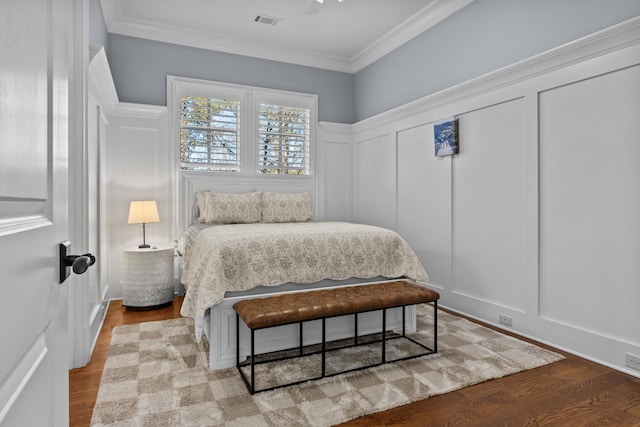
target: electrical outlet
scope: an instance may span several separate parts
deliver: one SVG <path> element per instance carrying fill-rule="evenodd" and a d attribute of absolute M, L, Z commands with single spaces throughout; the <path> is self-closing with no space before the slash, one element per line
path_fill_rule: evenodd
<path fill-rule="evenodd" d="M 499 323 L 509 327 L 512 327 L 512 318 L 509 316 L 504 315 L 500 314 L 499 317 Z"/>
<path fill-rule="evenodd" d="M 632 354 L 628 353 L 625 353 L 625 365 L 630 368 L 640 371 L 640 356 L 636 356 Z"/>

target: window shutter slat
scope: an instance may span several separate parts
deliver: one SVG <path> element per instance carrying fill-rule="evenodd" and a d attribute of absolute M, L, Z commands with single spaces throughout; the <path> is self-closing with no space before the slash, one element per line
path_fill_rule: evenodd
<path fill-rule="evenodd" d="M 309 174 L 310 109 L 271 104 L 260 104 L 259 111 L 258 167 L 261 173 L 270 174 Z"/>
<path fill-rule="evenodd" d="M 182 95 L 181 100 L 180 143 L 180 165 L 181 169 L 196 170 L 239 171 L 239 160 L 240 102 L 235 100 L 218 99 L 198 96 Z"/>

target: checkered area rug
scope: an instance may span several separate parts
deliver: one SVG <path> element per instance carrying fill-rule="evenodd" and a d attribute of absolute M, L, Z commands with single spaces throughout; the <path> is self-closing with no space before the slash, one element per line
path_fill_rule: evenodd
<path fill-rule="evenodd" d="M 190 319 L 176 319 L 115 327 L 92 419 L 92 426 L 329 426 L 496 378 L 544 365 L 562 359 L 560 355 L 489 329 L 440 310 L 438 314 L 438 353 L 401 362 L 396 362 L 265 392 L 250 395 L 235 368 L 214 371 L 208 370 L 207 350 L 195 343 L 193 324 Z M 418 311 L 418 331 L 414 336 L 422 342 L 431 343 L 432 325 L 431 307 L 419 306 Z M 293 359 L 279 362 L 280 366 L 267 369 L 279 377 L 290 371 L 299 371 L 300 364 L 311 363 Z"/>

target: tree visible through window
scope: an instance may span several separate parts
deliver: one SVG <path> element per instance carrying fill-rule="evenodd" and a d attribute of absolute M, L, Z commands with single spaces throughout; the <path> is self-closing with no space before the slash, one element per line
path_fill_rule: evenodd
<path fill-rule="evenodd" d="M 180 161 L 182 169 L 194 170 L 239 171 L 239 145 L 240 123 L 239 116 L 240 102 L 236 100 L 220 99 L 198 96 L 182 95 L 180 106 L 181 110 L 180 127 Z"/>
<path fill-rule="evenodd" d="M 259 107 L 258 164 L 260 173 L 275 174 L 303 175 L 309 173 L 309 151 L 310 113 L 309 109 L 279 105 L 261 103 Z"/>
<path fill-rule="evenodd" d="M 171 137 L 179 141 L 178 168 L 183 171 L 214 172 L 232 172 L 246 177 L 273 175 L 288 176 L 292 179 L 305 181 L 314 174 L 313 162 L 317 115 L 317 95 L 179 77 L 168 76 L 169 88 L 168 101 L 171 106 Z M 266 177 L 267 181 L 279 179 Z"/>

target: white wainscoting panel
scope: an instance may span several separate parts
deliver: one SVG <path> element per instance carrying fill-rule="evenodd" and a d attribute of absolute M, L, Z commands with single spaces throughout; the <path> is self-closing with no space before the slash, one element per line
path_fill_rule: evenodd
<path fill-rule="evenodd" d="M 496 325 L 501 314 L 513 317 L 510 330 L 639 377 L 639 372 L 625 366 L 625 353 L 640 355 L 640 337 L 636 326 L 640 324 L 640 220 L 640 35 L 640 17 L 474 80 L 354 124 L 354 183 L 355 211 L 357 221 L 397 229 L 415 249 L 430 275 L 430 285 L 441 292 L 441 305 Z M 459 118 L 460 154 L 447 159 L 433 158 L 432 122 L 452 115 Z"/>
<path fill-rule="evenodd" d="M 571 326 L 640 345 L 640 311 L 637 306 L 640 301 L 640 146 L 639 142 L 640 128 L 640 66 L 634 66 L 548 90 L 540 94 L 540 310 L 542 317 Z"/>
<path fill-rule="evenodd" d="M 374 138 L 356 142 L 356 148 L 357 169 L 355 196 L 355 221 L 362 223 L 395 229 L 396 225 L 395 211 L 396 189 L 396 160 L 395 135 L 385 134 Z"/>
<path fill-rule="evenodd" d="M 451 279 L 451 157 L 435 157 L 433 129 L 433 124 L 429 123 L 397 132 L 397 231 L 411 246 L 421 260 L 430 277 L 431 282 L 437 286 L 450 283 Z"/>
<path fill-rule="evenodd" d="M 469 297 L 522 311 L 525 307 L 522 298 L 525 281 L 524 272 L 524 152 L 524 103 L 521 98 L 504 103 L 490 106 L 459 116 L 460 154 L 452 159 L 453 177 L 452 187 L 453 209 L 453 274 L 452 283 L 453 291 Z"/>
<path fill-rule="evenodd" d="M 320 197 L 322 209 L 319 214 L 319 220 L 324 221 L 348 221 L 350 218 L 350 207 L 351 203 L 349 174 L 351 169 L 350 155 L 351 149 L 351 145 L 343 142 L 325 141 L 323 145 L 324 168 L 319 176 L 321 181 L 319 184 L 321 192 Z"/>
<path fill-rule="evenodd" d="M 111 245 L 109 252 L 109 281 L 111 298 L 118 298 L 122 297 L 121 276 L 121 249 L 135 247 L 142 242 L 142 233 L 141 226 L 127 223 L 130 202 L 134 200 L 156 200 L 159 212 L 160 223 L 147 224 L 146 239 L 150 245 L 167 245 L 171 242 L 173 226 L 172 175 L 166 142 L 166 107 L 120 106 L 127 114 L 114 114 L 110 119 L 108 157 L 109 155 L 109 241 Z"/>
<path fill-rule="evenodd" d="M 322 122 L 319 126 L 319 146 L 317 151 L 318 159 L 317 171 L 318 177 L 318 200 L 320 208 L 318 212 L 318 219 L 324 221 L 349 221 L 351 217 L 351 209 L 352 199 L 351 195 L 352 135 L 351 125 Z"/>

